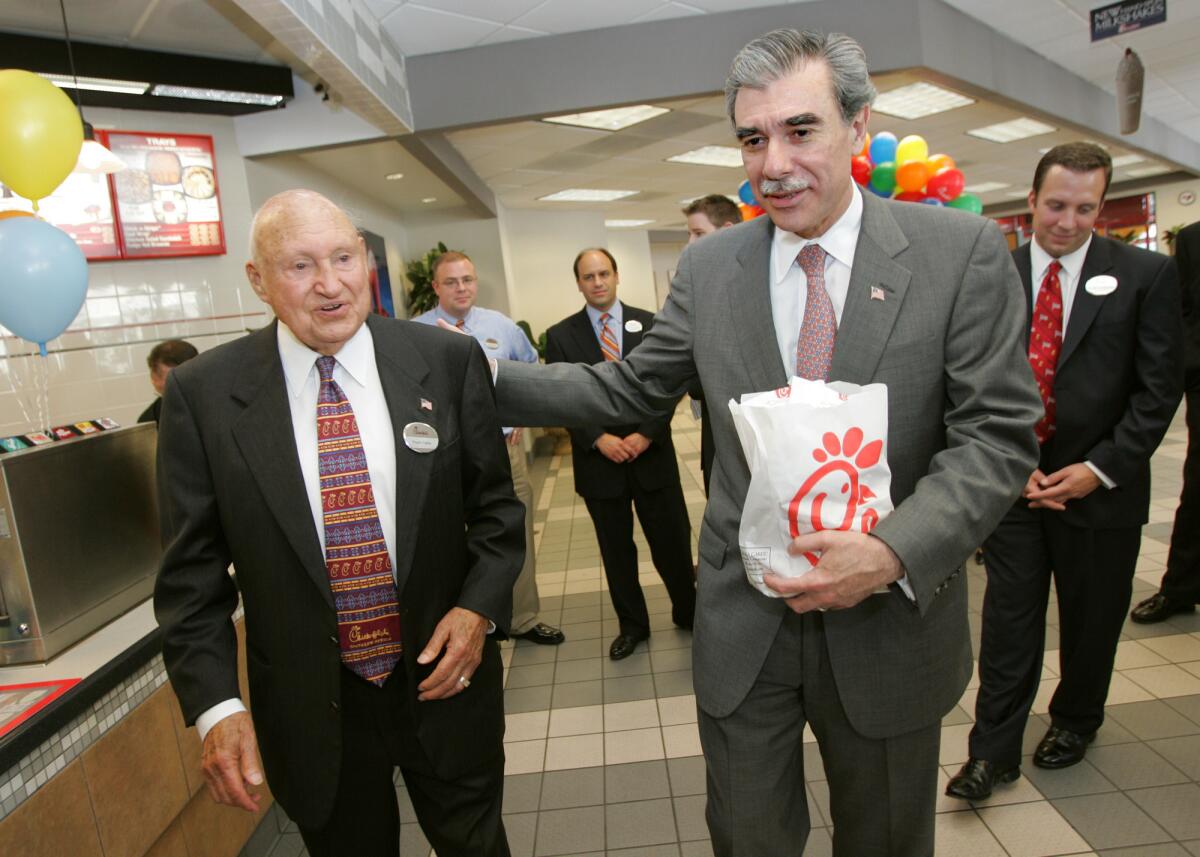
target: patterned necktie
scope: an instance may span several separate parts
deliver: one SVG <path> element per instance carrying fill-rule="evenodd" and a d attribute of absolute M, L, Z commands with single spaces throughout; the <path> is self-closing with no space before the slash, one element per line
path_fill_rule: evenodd
<path fill-rule="evenodd" d="M 465 319 L 459 318 L 455 323 L 455 328 L 461 330 L 465 329 Z"/>
<path fill-rule="evenodd" d="M 1063 266 L 1055 259 L 1050 264 L 1040 287 L 1033 313 L 1029 343 L 1029 359 L 1044 405 L 1044 415 L 1034 427 L 1039 443 L 1045 443 L 1055 432 L 1056 399 L 1053 394 L 1054 380 L 1063 337 L 1063 306 L 1060 281 L 1058 274 Z"/>
<path fill-rule="evenodd" d="M 621 358 L 620 350 L 609 324 L 611 317 L 610 313 L 603 313 L 600 317 L 601 324 L 600 339 L 601 350 L 606 361 L 619 361 Z"/>
<path fill-rule="evenodd" d="M 797 346 L 796 363 L 796 375 L 803 379 L 829 381 L 830 370 L 837 328 L 836 318 L 831 300 L 825 288 L 824 276 L 825 252 L 818 244 L 809 244 L 801 250 L 797 258 L 807 280 L 807 297 Z"/>
<path fill-rule="evenodd" d="M 341 387 L 333 379 L 335 357 L 323 356 L 316 361 L 321 380 L 317 408 L 318 457 L 326 550 L 326 563 L 337 614 L 341 659 L 347 668 L 369 681 L 381 687 L 399 660 L 402 649 L 396 585 L 375 502 L 365 453 L 352 407 Z"/>

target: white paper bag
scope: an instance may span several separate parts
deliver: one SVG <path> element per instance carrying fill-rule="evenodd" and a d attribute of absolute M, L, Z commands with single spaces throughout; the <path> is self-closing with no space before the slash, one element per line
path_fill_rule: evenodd
<path fill-rule="evenodd" d="M 739 544 L 748 579 L 753 586 L 770 597 L 780 597 L 762 582 L 766 570 L 787 578 L 802 575 L 815 566 L 819 559 L 815 554 L 792 555 L 786 550 L 793 537 L 819 530 L 850 530 L 868 532 L 893 509 L 890 494 L 890 471 L 887 461 L 887 388 L 884 384 L 858 385 L 841 382 L 815 382 L 793 377 L 788 387 L 777 390 L 743 395 L 740 403 L 730 400 L 729 408 L 752 475 L 741 519 Z"/>

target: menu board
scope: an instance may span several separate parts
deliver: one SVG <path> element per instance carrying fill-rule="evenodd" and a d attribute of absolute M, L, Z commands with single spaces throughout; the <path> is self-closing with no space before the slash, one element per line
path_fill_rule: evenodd
<path fill-rule="evenodd" d="M 72 172 L 53 193 L 40 201 L 39 214 L 44 220 L 61 229 L 73 238 L 87 259 L 97 261 L 120 259 L 122 254 L 118 242 L 109 184 L 106 176 Z M 0 184 L 0 211 L 12 210 L 33 211 L 30 201 L 14 195 Z"/>
<path fill-rule="evenodd" d="M 224 254 L 225 250 L 212 139 L 208 136 L 136 132 L 110 131 L 102 133 L 104 143 L 128 168 L 111 176 L 118 212 L 122 257 L 133 258 Z"/>

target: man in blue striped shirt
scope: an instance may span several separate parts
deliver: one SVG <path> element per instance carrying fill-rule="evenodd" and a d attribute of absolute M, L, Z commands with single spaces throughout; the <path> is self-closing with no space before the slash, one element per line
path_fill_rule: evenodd
<path fill-rule="evenodd" d="M 439 300 L 438 306 L 416 317 L 413 321 L 436 326 L 439 319 L 471 335 L 479 342 L 488 358 L 537 363 L 538 355 L 525 333 L 510 319 L 500 312 L 476 306 L 478 284 L 474 264 L 467 255 L 456 251 L 447 251 L 432 262 L 433 286 Z M 557 645 L 565 640 L 564 632 L 539 621 L 540 606 L 536 582 L 536 565 L 533 536 L 532 488 L 528 476 L 520 428 L 504 427 L 516 495 L 525 506 L 526 546 L 525 563 L 514 587 L 513 596 L 512 636 L 540 644 Z"/>

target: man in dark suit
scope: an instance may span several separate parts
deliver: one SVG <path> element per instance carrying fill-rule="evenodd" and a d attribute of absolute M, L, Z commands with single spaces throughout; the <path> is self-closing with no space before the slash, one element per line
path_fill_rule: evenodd
<path fill-rule="evenodd" d="M 1022 735 L 1041 679 L 1049 587 L 1053 575 L 1058 597 L 1060 624 L 1060 680 L 1050 704 L 1051 726 L 1033 754 L 1035 766 L 1058 769 L 1080 762 L 1101 724 L 1119 635 L 1130 600 L 1141 529 L 1149 514 L 1150 461 L 1179 403 L 1182 378 L 1182 340 L 1177 273 L 1170 258 L 1093 234 L 1111 176 L 1111 158 L 1093 143 L 1067 143 L 1048 150 L 1036 168 L 1029 198 L 1034 238 L 1013 253 L 1024 284 L 1029 322 L 1022 337 L 1042 396 L 1044 414 L 1036 427 L 1041 456 L 1019 499 L 983 545 L 987 576 L 979 667 L 980 682 L 968 761 L 948 785 L 947 795 L 967 799 L 987 798 L 995 784 L 1014 781 L 1019 775 Z"/>
<path fill-rule="evenodd" d="M 638 579 L 637 549 L 633 539 L 633 511 L 635 507 L 654 563 L 672 601 L 672 618 L 677 626 L 691 629 L 696 608 L 692 568 L 690 527 L 667 414 L 635 424 L 570 429 L 575 490 L 583 498 L 595 528 L 611 598 L 619 623 L 619 632 L 609 648 L 613 660 L 627 658 L 650 633 L 648 610 Z M 545 361 L 597 364 L 619 361 L 633 351 L 653 324 L 653 314 L 617 301 L 619 277 L 615 258 L 604 248 L 588 248 L 577 255 L 573 268 L 578 287 L 586 302 L 584 309 L 547 329 Z"/>
<path fill-rule="evenodd" d="M 1185 330 L 1185 397 L 1187 436 L 1187 449 L 1183 470 L 1183 485 L 1172 531 L 1166 568 L 1159 592 L 1139 603 L 1130 614 L 1134 622 L 1145 624 L 1161 622 L 1175 614 L 1193 612 L 1200 601 L 1200 223 L 1194 223 L 1179 231 L 1175 240 L 1175 258 L 1180 276 Z"/>
<path fill-rule="evenodd" d="M 195 346 L 185 340 L 171 339 L 159 343 L 151 349 L 147 359 L 151 383 L 158 397 L 138 417 L 137 423 L 150 422 L 158 423 L 161 413 L 162 399 L 167 377 L 173 369 L 198 355 L 198 351 Z"/>
<path fill-rule="evenodd" d="M 829 784 L 834 857 L 928 857 L 933 851 L 941 718 L 958 702 L 972 672 L 963 561 L 998 523 L 1036 462 L 1034 426 L 1040 401 L 1019 344 L 1024 311 L 1019 279 L 1001 232 L 991 221 L 959 211 L 882 200 L 857 189 L 850 175 L 850 158 L 864 146 L 874 93 L 863 49 L 847 36 L 784 29 L 754 39 L 735 57 L 726 86 L 727 106 L 749 180 L 767 216 L 714 233 L 686 248 L 655 327 L 627 359 L 598 366 L 499 364 L 496 391 L 502 419 L 524 424 L 622 423 L 671 413 L 679 396 L 698 377 L 711 406 L 716 453 L 708 505 L 701 534 L 693 665 L 700 735 L 707 766 L 707 821 L 716 856 L 796 857 L 810 832 L 805 789 L 804 726 L 812 725 Z M 738 536 L 751 476 L 726 403 L 748 393 L 777 389 L 802 370 L 809 379 L 887 385 L 891 511 L 871 532 L 825 531 L 795 538 L 788 550 L 821 554 L 817 566 L 800 577 L 764 577 L 781 598 L 767 598 L 748 582 Z M 795 447 L 795 458 L 812 461 L 813 448 Z"/>
<path fill-rule="evenodd" d="M 503 857 L 509 853 L 500 817 L 503 768 L 502 670 L 491 629 L 506 627 L 524 546 L 522 504 L 515 498 L 484 356 L 474 339 L 372 315 L 363 241 L 342 210 L 312 191 L 289 191 L 267 200 L 254 219 L 248 276 L 255 291 L 274 310 L 278 321 L 251 335 L 214 349 L 170 373 L 159 434 L 159 480 L 166 548 L 154 598 L 166 665 L 187 722 L 201 731 L 204 776 L 216 801 L 253 810 L 257 799 L 246 790 L 266 777 L 274 796 L 299 827 L 310 855 L 396 855 L 400 830 L 393 769 L 402 772 L 423 830 L 440 854 Z M 253 722 L 240 701 L 233 614 L 240 592 L 245 614 L 246 651 Z"/>

